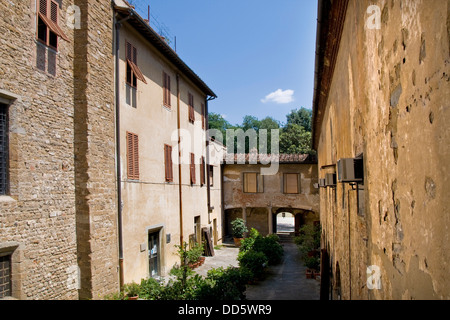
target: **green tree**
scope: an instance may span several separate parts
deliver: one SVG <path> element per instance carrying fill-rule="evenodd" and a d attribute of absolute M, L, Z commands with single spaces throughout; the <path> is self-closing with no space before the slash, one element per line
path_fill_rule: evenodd
<path fill-rule="evenodd" d="M 283 129 L 280 134 L 280 153 L 291 154 L 311 154 L 315 153 L 311 150 L 311 132 L 306 131 L 303 127 L 297 124 L 287 124 Z"/>
<path fill-rule="evenodd" d="M 307 109 L 303 107 L 302 108 L 293 110 L 287 115 L 287 121 L 286 125 L 292 124 L 296 124 L 304 128 L 306 132 L 311 132 L 312 130 L 312 110 Z"/>

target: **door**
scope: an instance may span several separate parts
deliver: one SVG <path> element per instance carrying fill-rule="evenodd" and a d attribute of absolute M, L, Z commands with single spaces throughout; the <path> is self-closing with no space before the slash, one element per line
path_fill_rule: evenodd
<path fill-rule="evenodd" d="M 159 243 L 159 232 L 155 232 L 153 233 L 149 233 L 148 238 L 148 245 L 149 267 L 149 273 L 150 277 L 155 277 L 159 276 L 159 250 L 160 252 Z"/>

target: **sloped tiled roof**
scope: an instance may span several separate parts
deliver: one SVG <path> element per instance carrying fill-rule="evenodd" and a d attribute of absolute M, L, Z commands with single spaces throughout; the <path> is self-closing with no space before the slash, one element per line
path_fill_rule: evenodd
<path fill-rule="evenodd" d="M 308 154 L 264 154 L 249 153 L 245 154 L 225 154 L 224 157 L 225 163 L 248 164 L 255 164 L 257 163 L 268 164 L 272 162 L 287 163 L 297 163 L 312 164 L 317 163 L 316 157 Z"/>

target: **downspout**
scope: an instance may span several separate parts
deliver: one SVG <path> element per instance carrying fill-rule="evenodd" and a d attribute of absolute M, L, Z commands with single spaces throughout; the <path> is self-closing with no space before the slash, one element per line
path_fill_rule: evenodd
<path fill-rule="evenodd" d="M 179 79 L 179 75 L 177 72 L 176 76 L 177 98 L 177 125 L 178 147 L 178 164 L 179 186 L 179 208 L 180 230 L 180 245 L 183 246 L 183 216 L 182 195 L 182 182 L 181 171 L 182 173 L 181 166 L 181 147 L 180 124 L 180 100 Z"/>
<path fill-rule="evenodd" d="M 121 182 L 121 169 L 120 146 L 120 86 L 119 75 L 120 77 L 119 68 L 119 47 L 120 49 L 119 33 L 120 27 L 122 23 L 130 18 L 134 14 L 130 11 L 130 15 L 123 19 L 115 23 L 115 95 L 116 99 L 115 103 L 116 147 L 116 163 L 117 187 L 118 209 L 118 233 L 119 267 L 119 281 L 120 289 L 122 289 L 124 284 L 123 259 L 123 240 L 122 217 L 122 205 Z"/>

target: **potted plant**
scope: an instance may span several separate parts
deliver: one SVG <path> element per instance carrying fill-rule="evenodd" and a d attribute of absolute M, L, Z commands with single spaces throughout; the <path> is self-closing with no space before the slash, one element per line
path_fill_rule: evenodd
<path fill-rule="evenodd" d="M 139 297 L 140 287 L 137 283 L 133 282 L 132 283 L 124 285 L 124 289 L 125 295 L 126 296 L 128 300 L 137 300 Z"/>
<path fill-rule="evenodd" d="M 238 218 L 231 222 L 232 227 L 232 231 L 234 242 L 237 247 L 241 246 L 240 245 L 241 240 L 244 238 L 244 233 L 249 231 L 248 230 L 245 224 L 245 222 L 242 218 Z"/>

